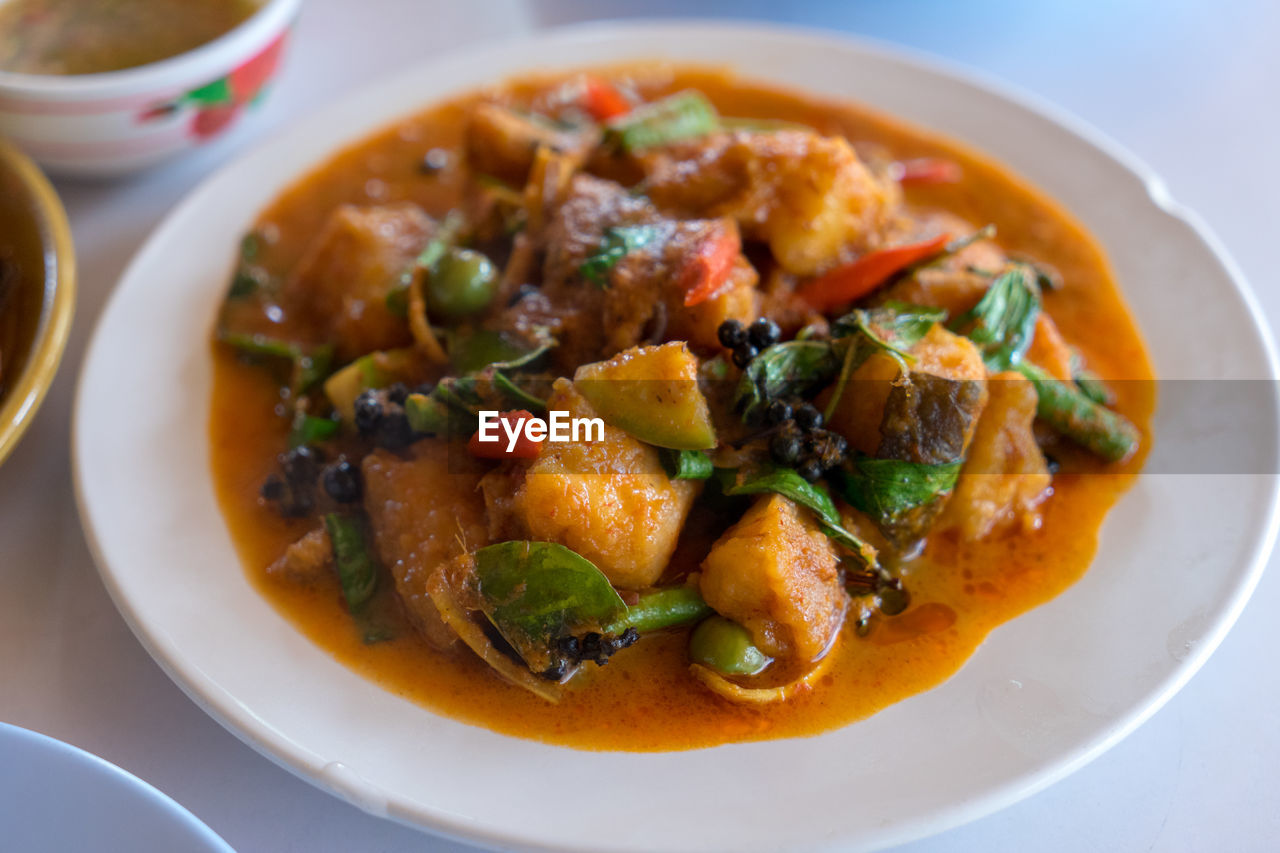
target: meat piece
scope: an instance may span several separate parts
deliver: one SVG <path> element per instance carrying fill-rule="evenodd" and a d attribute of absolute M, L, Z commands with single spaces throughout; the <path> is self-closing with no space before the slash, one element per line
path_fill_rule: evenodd
<path fill-rule="evenodd" d="M 731 318 L 750 323 L 758 309 L 755 271 L 740 253 L 723 289 L 717 295 L 694 307 L 685 307 L 681 273 L 705 241 L 723 238 L 724 230 L 738 227 L 728 219 L 679 221 L 664 218 L 647 200 L 632 195 L 620 185 L 581 173 L 572 180 L 565 200 L 556 210 L 548 226 L 542 293 L 561 344 L 553 356 L 565 372 L 582 363 L 609 357 L 636 344 L 686 338 L 698 348 L 717 348 L 716 331 L 723 320 Z M 586 280 L 582 273 L 583 263 L 600 251 L 610 228 L 650 228 L 649 239 L 620 257 L 599 282 Z M 507 314 L 509 324 L 514 324 L 527 307 L 521 307 Z"/>
<path fill-rule="evenodd" d="M 738 522 L 718 539 L 703 563 L 699 587 L 704 598 L 717 612 L 749 629 L 756 645 L 773 657 L 809 661 L 817 658 L 827 649 L 841 625 L 849 599 L 840 586 L 836 550 L 808 512 L 779 494 L 760 496 Z"/>
<path fill-rule="evenodd" d="M 540 455 L 529 463 L 515 464 L 486 476 L 482 484 L 494 538 L 526 538 L 561 543 L 594 563 L 616 587 L 636 590 L 653 585 L 661 576 L 673 552 L 685 520 L 701 485 L 696 481 L 668 479 L 655 449 L 606 424 L 602 442 L 546 443 Z M 547 408 L 569 412 L 571 417 L 596 417 L 596 413 L 567 379 L 557 380 Z"/>
<path fill-rule="evenodd" d="M 488 543 L 484 504 L 477 487 L 481 476 L 475 462 L 462 451 L 443 440 L 425 439 L 412 445 L 407 459 L 384 450 L 376 450 L 363 460 L 365 507 L 369 517 L 379 558 L 390 569 L 400 598 L 418 629 L 431 643 L 444 647 L 453 641 L 453 634 L 443 625 L 427 591 L 427 581 L 437 567 L 453 557 Z"/>
<path fill-rule="evenodd" d="M 428 241 L 435 223 L 414 204 L 402 204 L 368 207 L 343 205 L 334 210 L 284 285 L 282 296 L 287 311 L 294 316 L 302 316 L 334 344 L 340 363 L 372 351 L 403 346 L 413 342 L 407 323 L 387 310 L 385 297 Z"/>
<path fill-rule="evenodd" d="M 525 186 L 539 146 L 545 146 L 557 153 L 583 153 L 594 141 L 594 137 L 581 131 L 558 126 L 553 120 L 533 114 L 524 114 L 495 103 L 484 102 L 476 105 L 472 110 L 466 132 L 466 149 L 470 166 L 475 171 L 496 177 L 516 186 Z"/>
<path fill-rule="evenodd" d="M 979 421 L 955 490 L 939 522 L 941 527 L 957 529 L 966 540 L 978 540 L 1005 528 L 1037 529 L 1040 523 L 1038 506 L 1051 492 L 1051 477 L 1032 431 L 1037 405 L 1037 394 L 1031 382 L 1014 371 L 993 375 L 988 382 L 989 399 Z"/>
<path fill-rule="evenodd" d="M 877 178 L 863 164 L 846 139 L 797 130 L 769 132 L 737 132 L 718 134 L 693 144 L 668 146 L 646 160 L 646 191 L 659 207 L 685 216 L 734 218 L 747 236 L 767 242 L 780 265 L 789 272 L 806 275 L 817 274 L 851 259 L 857 253 L 878 247 L 900 201 L 897 183 Z"/>
<path fill-rule="evenodd" d="M 288 547 L 282 555 L 266 569 L 268 574 L 301 584 L 313 583 L 332 573 L 333 563 L 332 545 L 326 529 L 322 526 L 309 532 Z"/>

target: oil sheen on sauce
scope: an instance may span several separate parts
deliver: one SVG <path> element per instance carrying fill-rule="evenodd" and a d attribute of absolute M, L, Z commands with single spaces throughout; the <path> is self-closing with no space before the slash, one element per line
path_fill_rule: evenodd
<path fill-rule="evenodd" d="M 271 378 L 217 350 L 211 423 L 212 465 L 220 503 L 250 581 L 306 635 L 346 665 L 390 690 L 438 713 L 509 734 L 585 749 L 649 751 L 695 748 L 736 741 L 812 735 L 859 720 L 952 676 L 996 626 L 1054 597 L 1079 578 L 1092 561 L 1103 516 L 1134 479 L 1143 455 L 1117 467 L 1056 476 L 1041 528 L 974 544 L 936 533 L 905 578 L 913 605 L 900 616 L 881 618 L 864 639 L 847 630 L 833 652 L 836 658 L 814 690 L 785 704 L 756 709 L 733 705 L 704 690 L 687 672 L 687 632 L 655 635 L 578 677 L 562 702 L 554 706 L 498 678 L 468 650 L 440 654 L 407 630 L 392 642 L 363 646 L 343 606 L 337 582 L 303 588 L 268 576 L 264 569 L 308 527 L 278 517 L 258 503 L 257 490 L 285 446 L 286 423 L 272 412 L 278 398 Z M 963 181 L 908 192 L 912 206 L 947 209 L 976 224 L 994 222 L 1006 251 L 1047 262 L 1061 272 L 1068 286 L 1045 295 L 1045 303 L 1067 339 L 1079 346 L 1094 371 L 1114 381 L 1153 378 L 1144 347 L 1098 246 L 1062 209 L 1000 166 L 962 147 L 855 105 L 821 101 L 703 69 L 652 67 L 638 73 L 648 97 L 691 87 L 706 92 L 724 115 L 796 121 L 884 148 L 898 159 L 941 155 L 962 165 Z M 426 150 L 458 146 L 466 97 L 413 116 L 345 151 L 282 195 L 261 217 L 260 225 L 277 236 L 266 262 L 281 273 L 292 265 L 329 210 L 341 202 L 369 204 L 411 199 L 438 216 L 457 200 L 461 178 L 453 171 L 425 180 L 418 167 Z M 1155 403 L 1153 382 L 1114 382 L 1119 409 L 1147 433 Z M 527 91 L 534 83 L 516 83 L 511 91 Z"/>

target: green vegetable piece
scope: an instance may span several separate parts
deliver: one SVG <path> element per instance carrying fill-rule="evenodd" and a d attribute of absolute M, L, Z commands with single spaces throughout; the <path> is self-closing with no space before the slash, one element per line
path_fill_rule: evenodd
<path fill-rule="evenodd" d="M 829 538 L 853 552 L 871 569 L 877 565 L 872 547 L 842 526 L 838 510 L 829 495 L 819 486 L 809 482 L 793 469 L 780 467 L 767 467 L 758 471 L 750 472 L 723 469 L 719 472 L 724 494 L 731 496 L 774 492 L 782 495 L 813 512 Z"/>
<path fill-rule="evenodd" d="M 417 362 L 417 357 L 412 347 L 371 353 L 362 356 L 329 376 L 324 385 L 324 393 L 341 418 L 350 423 L 354 418 L 354 404 L 357 397 L 366 390 L 383 388 L 409 376 Z"/>
<path fill-rule="evenodd" d="M 426 284 L 426 295 L 427 307 L 433 314 L 449 319 L 456 319 L 474 314 L 488 306 L 496 292 L 498 277 L 496 269 L 488 258 L 481 253 L 468 249 L 451 248 L 433 267 Z"/>
<path fill-rule="evenodd" d="M 703 450 L 673 450 L 664 448 L 660 453 L 662 463 L 669 477 L 673 479 L 681 479 L 704 480 L 712 476 L 714 469 L 711 459 Z"/>
<path fill-rule="evenodd" d="M 535 671 L 542 671 L 548 663 L 552 646 L 561 637 L 595 631 L 624 615 L 628 609 L 606 577 L 591 562 L 556 542 L 510 541 L 481 548 L 474 553 L 477 588 L 484 612 L 505 639 Z"/>
<path fill-rule="evenodd" d="M 295 415 L 291 428 L 289 439 L 289 448 L 318 443 L 333 437 L 339 429 L 339 423 L 331 418 L 324 418 L 307 415 L 299 410 Z"/>
<path fill-rule="evenodd" d="M 409 425 L 414 431 L 434 436 L 447 434 L 449 421 L 449 406 L 434 396 L 420 393 L 412 393 L 407 396 L 404 406 Z"/>
<path fill-rule="evenodd" d="M 340 582 L 349 611 L 356 612 L 371 598 L 377 585 L 377 565 L 367 545 L 359 523 L 355 519 L 331 512 L 323 517 L 331 541 Z"/>
<path fill-rule="evenodd" d="M 333 347 L 324 345 L 308 348 L 300 344 L 261 334 L 249 334 L 223 331 L 218 334 L 220 340 L 242 353 L 251 357 L 284 360 L 290 362 L 290 388 L 294 397 L 306 392 L 316 383 L 328 375 L 333 356 Z"/>
<path fill-rule="evenodd" d="M 464 219 L 457 210 L 452 210 L 446 217 L 436 232 L 413 263 L 402 273 L 398 282 L 389 290 L 385 299 L 386 308 L 394 315 L 403 318 L 408 315 L 408 292 L 414 278 L 419 272 L 424 270 L 431 274 L 450 247 L 456 243 L 464 224 Z"/>
<path fill-rule="evenodd" d="M 668 230 L 656 225 L 613 226 L 606 229 L 599 249 L 580 264 L 579 271 L 583 278 L 602 288 L 608 287 L 608 273 L 620 260 L 628 254 L 658 242 Z"/>
<path fill-rule="evenodd" d="M 641 594 L 638 603 L 627 607 L 625 614 L 601 628 L 601 633 L 619 635 L 629 628 L 635 628 L 639 633 L 644 633 L 692 624 L 713 613 L 696 588 L 691 585 L 652 590 Z"/>
<path fill-rule="evenodd" d="M 708 404 L 698 385 L 698 361 L 683 342 L 674 341 L 660 346 L 631 348 L 609 360 L 580 366 L 575 373 L 574 386 L 606 422 L 647 443 L 660 447 L 689 450 L 710 449 L 717 444 Z"/>
<path fill-rule="evenodd" d="M 965 334 L 983 351 L 984 361 L 993 373 L 1015 368 L 1021 361 L 1032 341 L 1036 320 L 1040 310 L 1040 292 L 1027 266 L 1015 264 L 997 278 L 974 308 L 957 318 L 951 325 L 952 330 Z"/>
<path fill-rule="evenodd" d="M 735 404 L 745 419 L 749 418 L 756 408 L 765 405 L 772 399 L 810 396 L 834 379 L 841 367 L 841 359 L 831 341 L 815 340 L 794 340 L 773 345 L 765 349 L 751 362 L 743 373 L 735 393 Z"/>
<path fill-rule="evenodd" d="M 689 655 L 693 662 L 702 664 L 725 674 L 754 675 L 764 670 L 773 661 L 754 645 L 750 633 L 742 626 L 716 614 L 706 619 L 695 628 L 690 638 Z"/>
<path fill-rule="evenodd" d="M 1037 416 L 1055 430 L 1109 462 L 1123 461 L 1136 451 L 1140 438 L 1137 428 L 1123 416 L 1098 404 L 1072 383 L 1067 383 L 1053 377 L 1041 368 L 1024 361 L 1016 369 L 1033 382 L 1038 393 Z"/>
<path fill-rule="evenodd" d="M 855 310 L 835 321 L 832 327 L 834 336 L 855 335 L 861 334 L 875 347 L 902 355 L 926 336 L 933 326 L 946 319 L 946 309 L 930 306 L 921 306 L 899 301 L 889 301 L 875 308 Z"/>
<path fill-rule="evenodd" d="M 490 368 L 487 372 L 491 375 L 492 386 L 506 401 L 513 403 L 517 406 L 536 412 L 542 412 L 546 410 L 546 400 L 535 396 L 518 385 L 504 373 Z"/>
<path fill-rule="evenodd" d="M 714 107 L 706 97 L 699 92 L 690 90 L 673 94 L 661 100 L 642 105 L 605 124 L 605 143 L 618 145 L 625 151 L 631 153 L 681 140 L 703 136 L 720 128 L 720 122 Z"/>
<path fill-rule="evenodd" d="M 963 463 L 959 461 L 939 464 L 929 464 L 898 459 L 881 459 L 859 456 L 847 471 L 843 471 L 834 478 L 838 492 L 853 506 L 866 514 L 895 542 L 912 540 L 929 527 L 954 487 Z"/>
<path fill-rule="evenodd" d="M 506 369 L 513 369 L 527 366 L 555 346 L 555 341 L 547 333 L 536 346 L 531 346 L 503 332 L 481 329 L 463 333 L 451 332 L 448 337 L 448 351 L 451 363 L 461 373 L 476 372 L 492 365 Z"/>

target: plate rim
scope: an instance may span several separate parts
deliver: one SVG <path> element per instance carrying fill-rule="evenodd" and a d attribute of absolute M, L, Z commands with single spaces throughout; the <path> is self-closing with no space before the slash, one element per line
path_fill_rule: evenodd
<path fill-rule="evenodd" d="M 946 77 L 1038 117 L 1093 148 L 1141 182 L 1153 207 L 1187 227 L 1220 267 L 1247 311 L 1256 342 L 1265 354 L 1266 377 L 1274 381 L 1280 374 L 1274 338 L 1251 286 L 1216 234 L 1199 215 L 1174 199 L 1159 174 L 1127 148 L 1075 114 L 1005 80 L 933 54 L 874 39 L 810 27 L 736 20 L 651 18 L 572 24 L 468 44 L 376 79 L 303 116 L 225 164 L 188 192 L 150 233 L 127 265 L 95 323 L 77 381 L 71 436 L 74 493 L 81 524 L 98 572 L 120 614 L 152 658 L 193 702 L 249 746 L 289 772 L 373 814 L 459 840 L 505 847 L 550 849 L 545 842 L 483 826 L 449 812 L 415 804 L 412 814 L 397 811 L 390 793 L 358 776 L 337 779 L 310 771 L 312 752 L 302 744 L 279 736 L 203 673 L 186 668 L 146 625 L 117 584 L 94 531 L 82 481 L 81 432 L 85 378 L 110 314 L 121 298 L 123 288 L 176 219 L 245 160 L 297 140 L 356 101 L 474 53 L 496 51 L 511 45 L 575 43 L 698 30 L 724 37 L 782 36 L 817 42 L 834 49 L 864 53 L 877 60 L 909 66 L 914 71 Z M 873 842 L 876 847 L 924 838 L 984 817 L 1043 790 L 1092 761 L 1148 720 L 1198 672 L 1238 619 L 1265 570 L 1280 530 L 1280 476 L 1271 476 L 1265 526 L 1251 541 L 1247 567 L 1230 598 L 1216 614 L 1211 628 L 1169 674 L 1102 733 L 1055 760 L 990 787 L 979 796 L 953 804 Z M 275 185 L 281 189 L 345 147 L 377 131 L 380 125 L 366 124 L 327 144 L 324 153 Z M 552 60 L 525 71 L 575 65 Z M 593 849 L 580 843 L 555 845 L 554 849 Z M 495 82 L 522 71 L 494 74 Z M 395 115 L 411 115 L 412 106 Z"/>

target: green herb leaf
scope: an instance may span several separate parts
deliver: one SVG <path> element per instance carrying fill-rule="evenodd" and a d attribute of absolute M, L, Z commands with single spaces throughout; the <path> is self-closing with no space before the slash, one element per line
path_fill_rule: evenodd
<path fill-rule="evenodd" d="M 841 361 L 831 342 L 819 340 L 796 340 L 773 345 L 765 349 L 751 362 L 743 373 L 735 393 L 735 404 L 746 419 L 758 407 L 773 399 L 811 395 L 831 381 L 840 369 Z"/>
<path fill-rule="evenodd" d="M 483 611 L 500 633 L 531 667 L 540 671 L 555 641 L 562 637 L 599 629 L 626 614 L 627 607 L 602 572 L 588 560 L 556 542 L 510 541 L 479 549 L 474 553 L 477 588 Z"/>
<path fill-rule="evenodd" d="M 613 226 L 605 230 L 600 247 L 580 265 L 579 271 L 583 278 L 602 288 L 606 287 L 608 282 L 608 272 L 627 254 L 658 242 L 666 234 L 666 229 L 656 225 Z"/>
<path fill-rule="evenodd" d="M 941 506 L 940 502 L 953 490 L 963 463 L 959 461 L 937 464 L 928 464 L 897 459 L 879 459 L 860 455 L 848 469 L 833 479 L 841 495 L 853 506 L 866 514 L 895 540 L 893 532 L 905 528 L 910 535 L 926 529 Z"/>
<path fill-rule="evenodd" d="M 466 333 L 450 332 L 448 350 L 452 365 L 462 373 L 477 372 L 487 367 L 508 371 L 527 367 L 556 346 L 557 342 L 546 327 L 540 326 L 533 330 L 532 337 L 537 343 L 530 343 L 517 339 L 508 333 L 482 329 Z"/>
<path fill-rule="evenodd" d="M 1040 292 L 1026 266 L 1015 264 L 997 278 L 974 308 L 957 318 L 951 325 L 952 330 L 964 334 L 980 347 L 989 370 L 996 372 L 1012 369 L 1019 364 L 1032 341 L 1036 320 L 1040 310 Z"/>
<path fill-rule="evenodd" d="M 699 92 L 690 90 L 674 94 L 660 100 L 642 105 L 606 124 L 605 129 L 605 143 L 616 145 L 625 151 L 631 153 L 681 140 L 703 136 L 720 128 L 720 122 L 714 107 L 706 97 Z"/>
<path fill-rule="evenodd" d="M 804 479 L 794 469 L 779 467 L 767 467 L 755 472 L 720 469 L 719 474 L 724 494 L 732 496 L 771 492 L 780 494 L 805 507 L 814 513 L 825 533 L 834 541 L 850 550 L 871 568 L 876 566 L 874 549 L 854 534 L 843 527 L 839 513 L 833 501 L 823 488 Z"/>
<path fill-rule="evenodd" d="M 703 450 L 674 450 L 660 447 L 659 452 L 661 461 L 669 477 L 673 479 L 683 479 L 704 480 L 712 476 L 714 468 L 710 458 Z"/>

